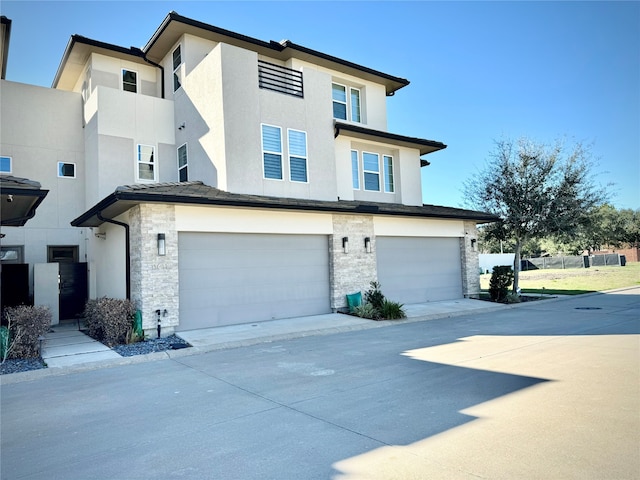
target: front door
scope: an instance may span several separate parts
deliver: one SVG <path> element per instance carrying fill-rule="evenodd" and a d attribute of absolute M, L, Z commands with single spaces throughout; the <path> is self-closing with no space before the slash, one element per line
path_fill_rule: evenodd
<path fill-rule="evenodd" d="M 48 262 L 55 262 L 59 264 L 59 311 L 60 319 L 72 319 L 83 313 L 85 304 L 88 297 L 88 285 L 87 264 L 78 262 L 78 246 L 48 246 Z"/>

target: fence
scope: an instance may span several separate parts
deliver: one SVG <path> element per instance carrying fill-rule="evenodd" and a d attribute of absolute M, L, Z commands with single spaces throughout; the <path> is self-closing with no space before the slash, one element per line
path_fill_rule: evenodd
<path fill-rule="evenodd" d="M 626 262 L 625 256 L 617 253 L 612 254 L 602 254 L 586 256 L 545 257 L 525 259 L 521 260 L 521 271 L 544 269 L 557 269 L 580 268 L 586 268 L 600 266 L 625 266 Z"/>

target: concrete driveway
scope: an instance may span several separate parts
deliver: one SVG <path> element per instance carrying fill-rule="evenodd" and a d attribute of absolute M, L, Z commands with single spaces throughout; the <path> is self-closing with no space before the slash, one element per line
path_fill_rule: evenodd
<path fill-rule="evenodd" d="M 640 287 L 612 293 L 536 302 L 494 312 L 267 343 L 176 358 L 49 377 L 1 386 L 1 479 L 331 479 L 468 479 L 475 478 L 584 479 L 640 479 Z"/>

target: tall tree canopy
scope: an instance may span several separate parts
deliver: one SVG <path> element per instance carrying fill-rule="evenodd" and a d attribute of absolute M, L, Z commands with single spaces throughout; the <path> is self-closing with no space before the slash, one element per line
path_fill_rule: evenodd
<path fill-rule="evenodd" d="M 507 139 L 497 141 L 483 169 L 464 183 L 464 191 L 466 202 L 469 206 L 495 214 L 502 221 L 486 226 L 485 231 L 487 236 L 493 239 L 512 242 L 515 246 L 513 291 L 518 292 L 519 271 L 522 245 L 529 240 L 549 237 L 568 238 L 588 223 L 590 211 L 606 201 L 608 193 L 593 182 L 591 169 L 594 165 L 589 147 L 579 142 L 568 149 L 560 140 L 549 146 L 524 138 L 515 141 Z"/>

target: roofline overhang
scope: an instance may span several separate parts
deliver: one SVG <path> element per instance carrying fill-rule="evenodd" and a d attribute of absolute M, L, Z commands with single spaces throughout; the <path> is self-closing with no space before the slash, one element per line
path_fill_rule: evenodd
<path fill-rule="evenodd" d="M 344 132 L 345 135 L 358 139 L 388 143 L 399 146 L 418 149 L 421 156 L 447 148 L 447 145 L 441 142 L 425 139 L 405 136 L 372 129 L 353 124 L 334 121 L 334 135 L 336 138 Z M 421 159 L 421 166 L 426 166 L 430 164 L 427 160 Z"/>
<path fill-rule="evenodd" d="M 467 210 L 462 213 L 450 212 L 429 212 L 422 210 L 426 207 L 437 207 L 430 205 L 398 208 L 397 204 L 349 201 L 312 201 L 296 199 L 284 199 L 273 197 L 262 197 L 254 196 L 253 200 L 240 194 L 229 194 L 225 197 L 206 197 L 202 196 L 147 193 L 136 191 L 122 191 L 116 190 L 82 215 L 71 221 L 71 225 L 75 227 L 99 227 L 103 222 L 99 217 L 115 218 L 136 205 L 147 203 L 155 203 L 242 208 L 271 209 L 292 211 L 307 211 L 325 213 L 362 214 L 409 217 L 467 220 L 472 220 L 478 223 L 490 223 L 500 219 L 496 216 L 486 213 Z"/>
<path fill-rule="evenodd" d="M 11 28 L 12 20 L 4 16 L 0 16 L 0 24 L 3 28 L 3 40 L 2 62 L 0 74 L 0 79 L 5 79 L 8 60 L 10 39 L 11 35 Z"/>
<path fill-rule="evenodd" d="M 119 57 L 124 58 L 133 57 L 133 61 L 146 62 L 144 53 L 139 48 L 133 47 L 127 48 L 112 44 L 88 38 L 80 35 L 74 34 L 70 38 L 54 78 L 51 88 L 57 88 L 59 84 L 67 63 L 69 60 L 75 48 L 79 45 L 84 45 L 89 47 L 89 52 L 104 50 L 112 54 L 116 53 Z"/>
<path fill-rule="evenodd" d="M 281 59 L 293 58 L 304 59 L 310 57 L 323 63 L 333 65 L 333 69 L 347 73 L 351 70 L 357 77 L 357 72 L 373 77 L 385 85 L 386 93 L 389 96 L 410 83 L 407 79 L 394 76 L 299 45 L 287 40 L 280 42 L 272 41 L 268 42 L 244 35 L 183 16 L 171 10 L 146 44 L 142 49 L 144 53 L 158 61 L 166 52 L 156 56 L 152 52 L 154 47 L 173 21 L 207 31 L 216 35 L 232 39 L 237 43 L 244 44 L 245 48 L 269 55 L 275 55 Z"/>
<path fill-rule="evenodd" d="M 37 207 L 40 205 L 49 192 L 49 190 L 36 189 L 20 187 L 1 187 L 0 190 L 1 203 L 9 200 L 10 196 L 17 197 L 32 197 L 32 202 L 22 216 L 6 219 L 5 219 L 3 214 L 0 223 L 3 226 L 24 226 L 27 221 L 35 216 Z"/>

